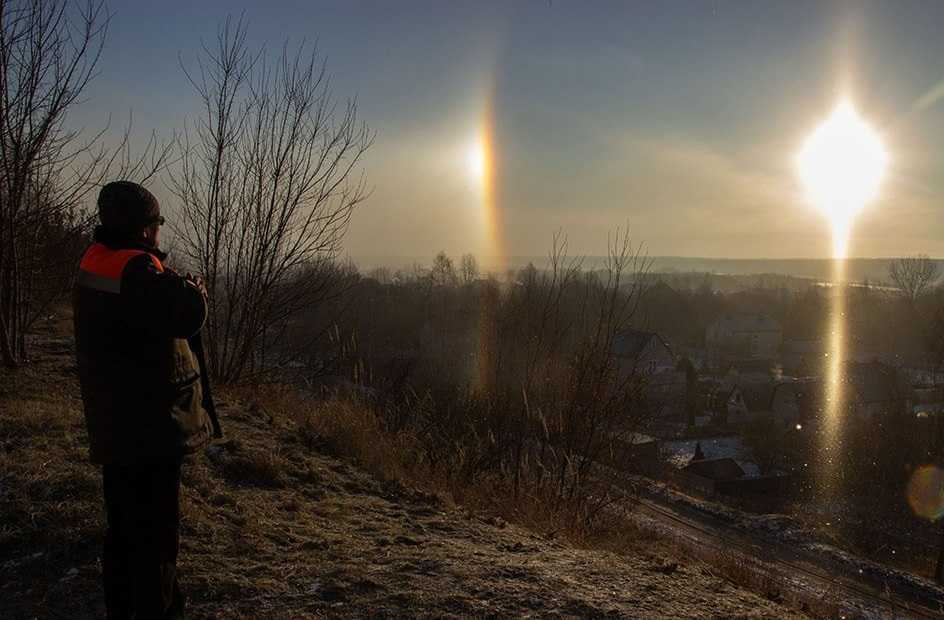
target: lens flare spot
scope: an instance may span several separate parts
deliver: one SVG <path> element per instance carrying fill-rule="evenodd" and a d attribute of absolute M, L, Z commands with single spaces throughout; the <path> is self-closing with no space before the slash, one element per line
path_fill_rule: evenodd
<path fill-rule="evenodd" d="M 934 466 L 923 466 L 914 471 L 907 488 L 907 497 L 909 504 L 916 515 L 932 520 L 936 520 L 944 515 L 944 471 Z"/>

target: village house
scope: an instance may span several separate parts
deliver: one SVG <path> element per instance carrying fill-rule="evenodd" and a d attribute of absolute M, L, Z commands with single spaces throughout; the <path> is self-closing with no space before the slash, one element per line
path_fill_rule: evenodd
<path fill-rule="evenodd" d="M 681 487 L 708 497 L 718 495 L 746 497 L 754 496 L 775 497 L 787 486 L 789 477 L 779 472 L 762 474 L 758 465 L 752 461 L 751 452 L 741 438 L 723 438 L 666 442 L 665 449 L 667 465 L 666 474 L 668 479 Z"/>
<path fill-rule="evenodd" d="M 664 339 L 656 333 L 631 329 L 626 329 L 614 338 L 613 351 L 626 371 L 633 370 L 653 375 L 668 371 L 674 371 L 676 364 L 675 357 L 671 349 Z"/>
<path fill-rule="evenodd" d="M 858 418 L 869 418 L 891 416 L 912 412 L 912 391 L 902 381 L 895 369 L 876 361 L 864 363 L 849 361 L 843 363 L 839 380 L 844 413 L 854 415 Z M 820 377 L 788 380 L 775 386 L 771 403 L 771 410 L 773 417 L 788 425 L 803 425 L 820 419 L 826 412 L 825 383 Z"/>
<path fill-rule="evenodd" d="M 806 376 L 818 374 L 822 366 L 822 362 L 827 351 L 826 344 L 822 339 L 790 339 L 783 342 L 781 360 L 785 369 L 791 374 L 801 376 Z"/>
<path fill-rule="evenodd" d="M 718 365 L 725 360 L 758 359 L 774 359 L 778 356 L 782 341 L 782 328 L 777 321 L 764 314 L 726 314 L 710 325 L 706 331 L 706 346 L 709 359 L 713 364 Z"/>
<path fill-rule="evenodd" d="M 920 417 L 926 417 L 939 416 L 944 410 L 944 393 L 941 386 L 917 386 L 912 389 L 913 400 L 912 403 L 912 413 Z"/>
<path fill-rule="evenodd" d="M 628 329 L 620 333 L 614 341 L 613 350 L 623 373 L 640 373 L 646 380 L 645 397 L 655 417 L 684 417 L 686 380 L 684 371 L 678 369 L 675 357 L 667 342 L 658 333 Z"/>
<path fill-rule="evenodd" d="M 760 381 L 748 381 L 739 383 L 740 392 L 746 408 L 750 417 L 769 413 L 771 410 L 771 404 L 775 386 L 783 379 L 779 379 Z"/>
<path fill-rule="evenodd" d="M 773 418 L 785 426 L 801 426 L 812 420 L 819 419 L 823 413 L 824 391 L 824 382 L 817 378 L 803 378 L 790 380 L 776 385 L 773 390 L 770 409 Z"/>
<path fill-rule="evenodd" d="M 782 376 L 782 371 L 781 366 L 770 359 L 764 358 L 753 358 L 732 361 L 727 366 L 726 376 L 731 378 L 736 381 L 744 383 L 768 382 L 778 379 Z"/>
<path fill-rule="evenodd" d="M 850 386 L 851 407 L 855 412 L 868 417 L 903 414 L 911 408 L 911 399 L 909 387 L 904 384 L 895 369 L 879 362 L 874 361 L 865 363 L 851 362 L 844 364 L 845 384 Z"/>
<path fill-rule="evenodd" d="M 715 424 L 742 424 L 748 422 L 756 414 L 770 411 L 770 404 L 774 386 L 782 379 L 779 364 L 767 359 L 745 359 L 729 362 L 721 374 L 704 377 L 699 383 L 699 391 L 704 397 L 701 406 Z"/>
<path fill-rule="evenodd" d="M 913 386 L 924 388 L 940 387 L 944 385 L 944 366 L 940 362 L 940 357 L 933 353 L 924 353 L 919 355 L 903 356 L 899 355 L 894 359 L 883 359 L 876 354 L 873 359 L 877 358 L 896 368 Z"/>
<path fill-rule="evenodd" d="M 706 397 L 705 408 L 711 417 L 712 422 L 718 424 L 737 423 L 746 419 L 748 412 L 741 389 L 736 380 L 727 377 L 720 381 L 706 380 L 702 384 Z"/>

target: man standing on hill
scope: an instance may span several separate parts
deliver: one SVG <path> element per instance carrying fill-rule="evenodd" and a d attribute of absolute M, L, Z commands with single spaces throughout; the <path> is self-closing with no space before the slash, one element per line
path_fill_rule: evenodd
<path fill-rule="evenodd" d="M 208 443 L 211 425 L 202 404 L 198 369 L 186 339 L 200 330 L 207 316 L 206 294 L 199 279 L 183 278 L 163 266 L 166 255 L 158 249 L 160 227 L 163 223 L 157 199 L 141 185 L 123 180 L 106 184 L 97 198 L 101 224 L 95 228 L 94 241 L 82 258 L 74 301 L 74 324 L 79 375 L 92 463 L 101 464 L 107 524 L 103 556 L 103 578 L 108 618 L 170 618 L 183 616 L 183 599 L 175 573 L 178 549 L 180 467 L 184 456 Z"/>

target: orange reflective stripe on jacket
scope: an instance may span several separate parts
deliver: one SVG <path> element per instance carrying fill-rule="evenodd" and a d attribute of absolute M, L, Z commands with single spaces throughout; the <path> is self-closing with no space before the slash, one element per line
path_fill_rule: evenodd
<path fill-rule="evenodd" d="M 110 293 L 120 294 L 121 277 L 124 269 L 130 260 L 142 254 L 148 255 L 159 272 L 163 272 L 163 266 L 157 257 L 142 250 L 129 249 L 113 250 L 100 243 L 94 243 L 86 252 L 81 261 L 78 282 L 79 286 Z"/>

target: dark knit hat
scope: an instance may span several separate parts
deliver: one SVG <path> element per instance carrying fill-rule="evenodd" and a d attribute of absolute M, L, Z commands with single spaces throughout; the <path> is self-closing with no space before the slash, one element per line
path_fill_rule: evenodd
<path fill-rule="evenodd" d="M 160 218 L 160 209 L 158 201 L 149 191 L 139 184 L 129 181 L 116 181 L 106 184 L 101 190 L 98 197 L 99 216 L 103 226 L 113 232 L 124 234 L 135 234 Z"/>

